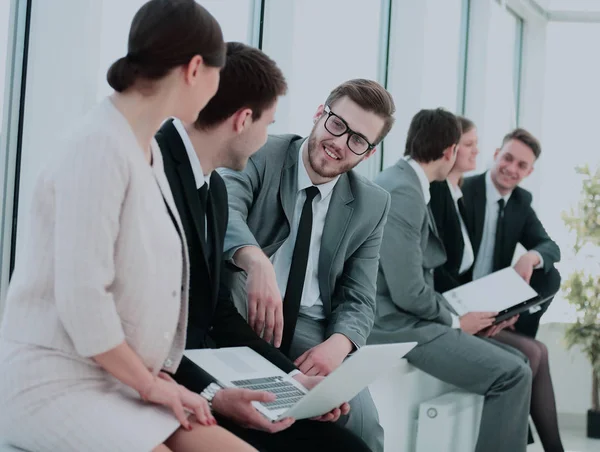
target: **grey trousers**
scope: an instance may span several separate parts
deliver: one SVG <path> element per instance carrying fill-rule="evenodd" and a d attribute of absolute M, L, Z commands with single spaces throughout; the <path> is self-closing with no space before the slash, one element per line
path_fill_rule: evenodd
<path fill-rule="evenodd" d="M 345 427 L 361 438 L 373 452 L 383 452 L 384 435 L 383 429 L 380 424 L 377 410 L 367 387 L 350 401 L 351 410 L 347 418 L 341 418 L 338 422 L 343 423 Z M 300 315 L 297 323 L 296 328 L 290 349 L 289 357 L 294 360 L 306 351 L 315 346 L 325 341 L 325 322 L 316 320 Z"/>
<path fill-rule="evenodd" d="M 522 353 L 515 349 L 492 339 L 484 339 L 467 334 L 460 330 L 448 328 L 448 331 L 430 342 L 418 346 L 405 356 L 411 364 L 431 375 L 465 390 L 485 396 L 478 440 L 475 452 L 526 452 L 528 420 L 531 396 L 532 374 L 526 358 Z"/>

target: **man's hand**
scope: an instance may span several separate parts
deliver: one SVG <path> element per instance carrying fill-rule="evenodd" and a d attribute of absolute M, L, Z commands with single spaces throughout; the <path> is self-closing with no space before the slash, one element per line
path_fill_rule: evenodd
<path fill-rule="evenodd" d="M 271 422 L 265 417 L 250 403 L 254 401 L 266 403 L 274 401 L 276 398 L 274 394 L 267 392 L 235 388 L 227 388 L 218 391 L 215 395 L 212 401 L 213 410 L 218 413 L 230 419 L 244 428 L 250 428 L 271 433 L 276 433 L 286 429 L 294 423 L 294 419 L 290 418 L 286 418 L 276 422 Z"/>
<path fill-rule="evenodd" d="M 345 415 L 349 413 L 350 409 L 350 405 L 346 402 L 339 407 L 335 408 L 328 413 L 327 414 L 310 419 L 323 422 L 336 422 L 341 415 Z M 306 389 L 310 390 L 322 381 L 326 377 L 320 376 L 309 376 L 302 374 L 296 374 L 293 378 L 303 385 Z"/>
<path fill-rule="evenodd" d="M 461 329 L 467 333 L 474 335 L 480 331 L 491 326 L 492 325 L 496 315 L 499 314 L 496 312 L 470 312 L 460 317 L 460 325 Z"/>
<path fill-rule="evenodd" d="M 342 363 L 345 358 L 352 350 L 354 346 L 346 336 L 336 333 L 324 342 L 310 349 L 297 358 L 294 363 L 299 369 L 303 373 L 308 376 L 327 376 Z"/>
<path fill-rule="evenodd" d="M 234 256 L 234 263 L 247 272 L 246 288 L 248 307 L 248 322 L 252 329 L 267 342 L 273 341 L 274 347 L 280 347 L 283 333 L 283 312 L 281 295 L 277 283 L 275 271 L 272 264 L 262 250 L 255 246 L 246 246 L 238 250 Z"/>
<path fill-rule="evenodd" d="M 513 327 L 519 316 L 517 315 L 503 321 L 496 325 L 493 325 L 477 333 L 478 336 L 485 337 L 493 337 L 497 335 L 501 331 L 505 329 L 514 329 Z"/>
<path fill-rule="evenodd" d="M 527 252 L 519 258 L 517 262 L 514 267 L 515 271 L 529 284 L 533 272 L 536 266 L 540 263 L 540 259 L 538 254 L 533 252 Z"/>

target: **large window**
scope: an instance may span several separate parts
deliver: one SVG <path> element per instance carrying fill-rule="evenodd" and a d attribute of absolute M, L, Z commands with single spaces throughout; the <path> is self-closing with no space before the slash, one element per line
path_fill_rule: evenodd
<path fill-rule="evenodd" d="M 127 38 L 131 22 L 136 12 L 147 0 L 103 0 L 101 9 L 102 19 L 100 24 L 100 42 L 98 90 L 97 96 L 99 100 L 112 91 L 106 81 L 106 71 L 112 62 L 127 53 Z M 222 28 L 225 41 L 237 41 L 256 45 L 258 28 L 254 26 L 255 22 L 255 8 L 259 1 L 251 0 L 202 0 L 198 2 L 208 10 L 219 22 Z"/>
<path fill-rule="evenodd" d="M 380 66 L 385 49 L 380 30 L 384 28 L 388 10 L 385 6 L 389 2 L 378 0 L 308 0 L 296 1 L 266 0 L 265 7 L 262 49 L 275 60 L 282 69 L 289 85 L 288 95 L 280 100 L 275 123 L 272 127 L 272 133 L 294 133 L 307 136 L 311 129 L 313 116 L 318 106 L 323 103 L 331 90 L 341 82 L 354 78 L 365 78 L 382 81 L 383 73 Z M 359 166 L 359 170 L 368 176 L 372 176 L 379 166 L 377 160 L 381 154 L 377 154 Z"/>
<path fill-rule="evenodd" d="M 568 233 L 562 222 L 561 213 L 576 205 L 579 199 L 581 188 L 581 180 L 574 170 L 575 166 L 587 164 L 594 169 L 600 162 L 598 150 L 598 106 L 600 102 L 600 64 L 596 57 L 596 43 L 600 41 L 600 24 L 562 23 L 549 23 L 547 30 L 546 76 L 543 116 L 543 147 L 540 163 L 544 169 L 537 173 L 540 195 L 537 204 L 538 214 L 549 232 L 561 247 L 563 261 L 558 265 L 564 280 L 575 269 L 586 263 L 575 259 L 572 250 L 574 236 Z M 558 296 L 545 316 L 544 321 L 572 321 L 575 313 L 565 301 Z M 594 271 L 588 264 L 588 269 Z"/>
<path fill-rule="evenodd" d="M 522 58 L 523 20 L 508 8 L 493 1 L 484 6 L 478 4 L 477 13 L 471 20 L 470 48 L 469 61 L 470 68 L 467 79 L 468 103 L 466 113 L 479 127 L 480 148 L 482 153 L 478 161 L 479 170 L 490 166 L 493 159 L 493 152 L 500 144 L 503 136 L 518 125 L 521 90 L 521 64 Z"/>
<path fill-rule="evenodd" d="M 397 105 L 396 124 L 386 141 L 383 168 L 392 164 L 403 154 L 405 138 L 411 118 L 419 109 L 443 107 L 452 112 L 460 112 L 463 104 L 463 95 L 468 7 L 468 0 L 423 0 L 421 1 L 397 1 L 393 3 L 388 74 L 388 85 Z"/>
<path fill-rule="evenodd" d="M 6 67 L 8 44 L 8 39 L 11 1 L 4 1 L 0 2 L 0 128 L 2 127 L 3 119 L 3 105 L 5 86 Z"/>
<path fill-rule="evenodd" d="M 0 316 L 2 309 L 2 305 L 8 284 L 13 236 L 13 215 L 15 203 L 15 169 L 17 165 L 17 152 L 19 136 L 19 116 L 21 104 L 23 61 L 25 50 L 28 2 L 13 0 L 0 2 Z"/>

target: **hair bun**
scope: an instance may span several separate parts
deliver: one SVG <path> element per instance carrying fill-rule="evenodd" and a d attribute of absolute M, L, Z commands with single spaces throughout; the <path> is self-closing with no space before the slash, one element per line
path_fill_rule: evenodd
<path fill-rule="evenodd" d="M 122 92 L 131 87 L 134 83 L 138 72 L 135 66 L 127 56 L 126 56 L 119 59 L 112 64 L 107 73 L 107 82 L 116 92 Z"/>

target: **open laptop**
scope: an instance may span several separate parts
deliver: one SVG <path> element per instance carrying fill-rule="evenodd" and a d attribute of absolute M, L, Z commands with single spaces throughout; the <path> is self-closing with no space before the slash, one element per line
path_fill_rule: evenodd
<path fill-rule="evenodd" d="M 277 396 L 275 401 L 268 403 L 252 402 L 258 411 L 273 422 L 285 418 L 303 419 L 322 415 L 350 400 L 377 378 L 399 364 L 402 357 L 418 344 L 415 342 L 406 343 L 375 345 L 369 345 L 362 347 L 348 358 L 333 372 L 319 384 L 309 391 L 294 379 L 248 347 L 238 347 L 215 349 L 186 350 L 185 355 L 210 374 L 224 387 L 233 387 L 272 392 Z"/>
<path fill-rule="evenodd" d="M 543 298 L 517 273 L 513 267 L 508 267 L 443 293 L 443 295 L 460 317 L 469 312 L 498 312 L 494 322 L 496 324 L 523 312 L 534 309 L 554 296 L 554 294 Z"/>

